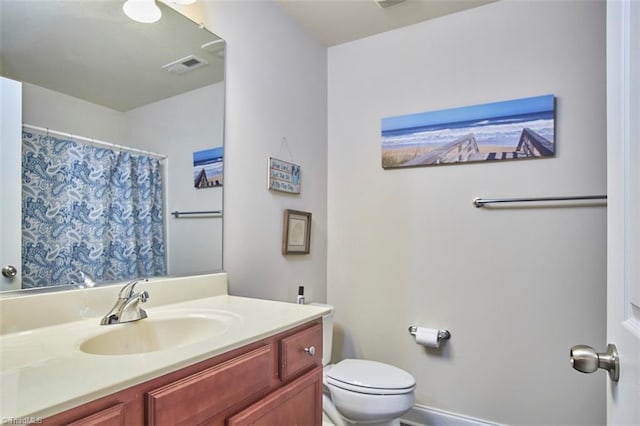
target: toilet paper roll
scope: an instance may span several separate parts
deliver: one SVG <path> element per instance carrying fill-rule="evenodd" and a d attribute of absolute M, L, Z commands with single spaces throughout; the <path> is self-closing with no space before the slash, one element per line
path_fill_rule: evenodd
<path fill-rule="evenodd" d="M 417 327 L 415 338 L 417 343 L 424 346 L 438 348 L 440 344 L 438 337 L 439 331 L 440 330 L 431 328 Z"/>

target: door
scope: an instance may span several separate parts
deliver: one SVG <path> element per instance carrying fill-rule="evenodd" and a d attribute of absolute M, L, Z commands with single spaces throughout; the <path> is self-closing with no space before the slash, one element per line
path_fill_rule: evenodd
<path fill-rule="evenodd" d="M 3 271 L 0 275 L 0 290 L 12 290 L 21 288 L 21 162 L 22 93 L 21 83 L 16 81 L 0 77 L 0 218 L 0 267 Z"/>
<path fill-rule="evenodd" d="M 620 375 L 618 383 L 607 379 L 607 417 L 609 425 L 640 425 L 640 2 L 636 0 L 609 0 L 607 4 L 607 104 L 608 186 L 608 246 L 607 340 L 617 346 L 620 363 Z"/>

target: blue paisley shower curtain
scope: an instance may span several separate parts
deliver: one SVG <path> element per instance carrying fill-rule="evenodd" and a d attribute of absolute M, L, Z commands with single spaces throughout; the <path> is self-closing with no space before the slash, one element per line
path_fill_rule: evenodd
<path fill-rule="evenodd" d="M 159 159 L 93 146 L 31 130 L 25 127 L 23 131 L 23 184 L 22 191 L 23 231 L 22 236 L 23 288 L 76 283 L 85 273 L 97 281 L 120 280 L 166 274 L 163 224 L 162 187 Z"/>

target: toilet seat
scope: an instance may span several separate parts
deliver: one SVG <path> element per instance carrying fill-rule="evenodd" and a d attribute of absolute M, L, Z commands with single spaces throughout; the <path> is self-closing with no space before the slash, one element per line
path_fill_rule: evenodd
<path fill-rule="evenodd" d="M 377 395 L 399 395 L 412 392 L 415 388 L 415 379 L 408 373 L 396 367 L 386 364 L 374 361 L 367 360 L 345 359 L 334 366 L 326 372 L 326 383 L 349 391 L 366 394 Z"/>

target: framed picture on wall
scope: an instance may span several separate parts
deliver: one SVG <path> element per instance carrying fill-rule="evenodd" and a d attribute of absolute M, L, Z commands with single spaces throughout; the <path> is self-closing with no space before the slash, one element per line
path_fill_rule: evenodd
<path fill-rule="evenodd" d="M 293 194 L 300 194 L 301 190 L 301 180 L 300 182 L 301 169 L 300 165 L 280 160 L 272 157 L 268 157 L 268 189 Z"/>
<path fill-rule="evenodd" d="M 218 147 L 205 150 L 193 152 L 193 169 L 194 187 L 198 189 L 215 187 L 219 187 L 223 185 L 223 147 Z"/>
<path fill-rule="evenodd" d="M 489 161 L 547 158 L 555 156 L 555 96 L 550 94 L 546 95 L 476 105 L 383 118 L 381 124 L 382 168 L 396 168 Z"/>
<path fill-rule="evenodd" d="M 282 251 L 283 255 L 290 254 L 310 254 L 310 248 L 311 224 L 312 213 L 287 209 L 284 212 L 283 238 L 282 245 Z"/>

